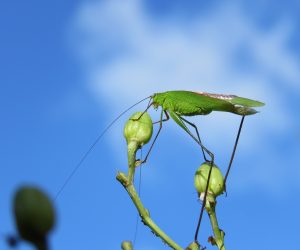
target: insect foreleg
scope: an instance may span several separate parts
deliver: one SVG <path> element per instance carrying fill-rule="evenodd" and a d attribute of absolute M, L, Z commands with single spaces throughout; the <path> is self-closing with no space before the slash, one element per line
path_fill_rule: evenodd
<path fill-rule="evenodd" d="M 155 124 L 163 122 L 168 121 L 170 118 L 167 112 L 165 110 L 164 113 L 166 117 L 166 118 L 163 119 L 156 122 L 153 122 L 153 124 Z"/>
<path fill-rule="evenodd" d="M 155 143 L 162 128 L 162 123 L 168 120 L 169 120 L 169 116 L 166 111 L 162 110 L 161 112 L 159 124 L 160 124 L 159 127 L 158 131 L 151 145 L 149 150 L 146 155 L 145 159 L 141 162 L 142 164 L 146 162 L 149 155 Z M 163 120 L 163 114 L 167 115 L 166 116 L 165 120 L 164 118 Z M 157 123 L 159 122 L 154 122 Z"/>
<path fill-rule="evenodd" d="M 141 114 L 138 118 L 134 119 L 131 120 L 135 121 L 138 121 L 148 110 L 153 104 L 153 102 L 151 102 L 152 98 L 151 97 L 148 103 L 147 107 Z"/>

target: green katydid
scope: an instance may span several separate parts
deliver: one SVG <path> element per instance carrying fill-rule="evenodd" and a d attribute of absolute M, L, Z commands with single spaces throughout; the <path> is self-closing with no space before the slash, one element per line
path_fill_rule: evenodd
<path fill-rule="evenodd" d="M 208 161 L 205 154 L 206 152 L 210 157 L 209 163 L 213 166 L 214 156 L 202 143 L 196 126 L 184 118 L 186 116 L 206 115 L 214 111 L 220 111 L 233 113 L 242 116 L 240 125 L 229 165 L 225 177 L 225 183 L 227 178 L 234 156 L 239 137 L 245 116 L 257 113 L 254 107 L 259 107 L 264 105 L 264 103 L 257 101 L 232 95 L 214 94 L 202 92 L 182 91 L 166 91 L 168 92 L 156 93 L 143 99 L 130 107 L 123 112 L 109 124 L 97 138 L 75 167 L 58 192 L 56 196 L 57 198 L 64 188 L 81 165 L 92 150 L 102 137 L 117 120 L 128 111 L 135 106 L 148 99 L 150 100 L 145 112 L 152 106 L 156 109 L 161 106 L 161 113 L 159 122 L 160 126 L 156 135 L 145 158 L 142 162 L 145 163 L 162 128 L 162 122 L 169 120 L 170 115 L 172 119 L 200 145 L 205 161 Z M 197 241 L 197 237 L 206 200 L 207 189 L 206 189 L 199 219 L 195 235 L 195 241 Z M 196 136 L 191 133 L 187 125 L 189 125 L 194 128 L 196 132 Z M 209 171 L 207 187 L 209 183 L 211 171 Z M 165 113 L 166 118 L 162 118 Z"/>
<path fill-rule="evenodd" d="M 201 147 L 205 161 L 208 161 L 205 155 L 205 151 L 211 158 L 209 162 L 211 166 L 208 176 L 208 181 L 197 226 L 194 239 L 196 243 L 205 205 L 206 203 L 206 199 L 212 167 L 214 163 L 214 155 L 202 144 L 197 127 L 182 116 L 206 115 L 214 111 L 220 111 L 234 113 L 242 116 L 242 117 L 229 165 L 226 172 L 225 179 L 225 185 L 233 160 L 245 116 L 254 114 L 258 112 L 252 107 L 259 107 L 264 105 L 264 103 L 246 98 L 239 97 L 235 95 L 214 94 L 202 92 L 180 91 L 168 91 L 161 93 L 157 93 L 149 97 L 150 101 L 146 110 L 146 111 L 152 106 L 157 109 L 158 107 L 162 108 L 160 119 L 160 127 L 148 152 L 145 158 L 142 162 L 146 162 L 146 161 L 157 138 L 161 130 L 163 121 L 167 121 L 170 115 L 172 119 L 192 137 Z M 191 126 L 195 129 L 197 137 L 192 134 L 188 128 L 187 124 Z M 163 119 L 163 114 L 165 114 L 167 118 Z"/>
<path fill-rule="evenodd" d="M 201 146 L 204 158 L 207 161 L 204 151 L 211 157 L 211 162 L 213 162 L 214 155 L 203 146 L 196 126 L 188 121 L 183 116 L 207 115 L 213 111 L 218 111 L 229 112 L 244 116 L 254 114 L 258 112 L 253 107 L 263 106 L 264 103 L 245 98 L 239 97 L 234 95 L 214 94 L 202 92 L 180 91 L 168 91 L 161 93 L 157 93 L 149 97 L 150 101 L 146 110 L 147 110 L 152 106 L 156 109 L 161 106 L 162 110 L 161 113 L 160 126 L 164 120 L 165 121 L 169 120 L 169 116 L 182 128 Z M 186 124 L 188 124 L 196 130 L 197 138 L 191 133 Z M 146 161 L 154 143 L 161 129 L 161 125 L 151 147 L 143 162 Z M 167 116 L 163 120 L 163 112 Z"/>

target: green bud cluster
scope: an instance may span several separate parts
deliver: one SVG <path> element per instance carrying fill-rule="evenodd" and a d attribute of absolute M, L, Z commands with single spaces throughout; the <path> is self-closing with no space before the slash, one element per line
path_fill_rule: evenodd
<path fill-rule="evenodd" d="M 153 131 L 153 124 L 150 116 L 146 111 L 145 113 L 139 112 L 135 112 L 130 118 L 125 125 L 124 130 L 124 136 L 126 139 L 128 145 L 132 143 L 135 143 L 140 147 L 147 143 L 148 143 L 151 138 Z"/>
<path fill-rule="evenodd" d="M 224 179 L 222 174 L 219 168 L 215 165 L 213 165 L 208 188 L 208 194 L 213 196 L 215 198 L 224 192 L 225 187 L 224 184 Z M 204 162 L 198 169 L 195 174 L 194 180 L 194 184 L 197 191 L 200 196 L 204 194 L 205 193 L 208 179 L 209 172 L 211 167 L 208 163 Z"/>

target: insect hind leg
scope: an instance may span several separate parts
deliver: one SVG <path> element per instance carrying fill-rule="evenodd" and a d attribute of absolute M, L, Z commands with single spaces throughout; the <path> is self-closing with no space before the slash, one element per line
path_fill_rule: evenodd
<path fill-rule="evenodd" d="M 245 116 L 242 116 L 242 119 L 241 119 L 238 131 L 234 145 L 230 160 L 225 176 L 224 181 L 225 191 L 226 193 L 226 184 L 229 173 L 230 172 L 233 161 L 235 154 L 236 150 L 239 140 L 242 128 L 244 122 Z"/>
<path fill-rule="evenodd" d="M 179 117 L 180 120 L 184 123 L 184 122 L 188 124 L 194 128 L 196 132 L 198 138 L 198 142 L 197 139 L 186 127 L 187 130 L 186 130 L 193 139 L 201 146 L 204 157 L 204 159 L 208 162 L 209 162 L 210 167 L 207 179 L 207 182 L 204 194 L 204 196 L 201 208 L 200 213 L 198 220 L 194 237 L 194 241 L 197 242 L 198 242 L 198 236 L 203 215 L 205 206 L 206 204 L 208 189 L 211 175 L 213 166 L 214 164 L 214 154 L 207 149 L 202 143 L 200 138 L 198 130 L 195 124 L 192 123 L 182 117 Z M 207 161 L 204 153 L 205 152 L 211 157 L 211 161 Z"/>
<path fill-rule="evenodd" d="M 196 132 L 197 138 L 195 138 L 195 137 L 191 132 L 189 133 L 192 138 L 200 145 L 204 159 L 205 161 L 210 163 L 210 165 L 213 165 L 214 161 L 214 154 L 205 147 L 202 142 L 200 136 L 197 126 L 189 121 L 182 117 L 179 118 L 184 122 L 188 124 L 194 128 Z M 209 156 L 211 160 L 208 160 L 205 153 L 207 153 Z"/>

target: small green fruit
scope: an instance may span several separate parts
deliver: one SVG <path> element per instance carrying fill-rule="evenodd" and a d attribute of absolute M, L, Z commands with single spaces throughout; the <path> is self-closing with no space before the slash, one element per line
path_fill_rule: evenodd
<path fill-rule="evenodd" d="M 133 250 L 133 246 L 131 241 L 123 241 L 121 245 L 122 249 L 123 250 Z"/>
<path fill-rule="evenodd" d="M 135 112 L 130 118 L 125 125 L 124 130 L 124 136 L 126 139 L 128 145 L 132 142 L 137 143 L 139 147 L 143 146 L 144 144 L 148 143 L 151 138 L 153 131 L 153 124 L 151 118 L 147 112 L 144 113 L 140 112 Z"/>
<path fill-rule="evenodd" d="M 14 210 L 15 220 L 18 230 L 20 236 L 25 240 L 35 243 L 40 241 L 46 238 L 47 234 L 53 227 L 55 223 L 55 212 L 51 202 L 47 196 L 41 191 L 38 188 L 25 186 L 17 190 L 14 199 Z"/>
<path fill-rule="evenodd" d="M 208 192 L 209 194 L 214 196 L 214 198 L 218 196 L 224 192 L 224 179 L 222 174 L 219 168 L 215 165 L 213 165 L 211 174 L 209 182 Z M 206 189 L 208 177 L 210 169 L 211 166 L 207 163 L 203 163 L 198 169 L 195 174 L 194 180 L 194 184 L 196 189 L 199 194 L 200 195 L 204 193 Z"/>

